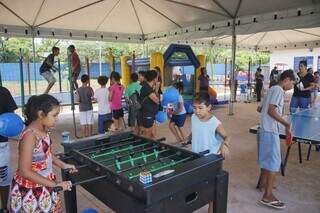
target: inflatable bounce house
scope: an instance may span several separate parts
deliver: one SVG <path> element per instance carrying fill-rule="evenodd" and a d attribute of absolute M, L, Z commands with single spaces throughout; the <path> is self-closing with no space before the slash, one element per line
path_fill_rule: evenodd
<path fill-rule="evenodd" d="M 200 55 L 196 56 L 192 49 L 189 45 L 171 44 L 168 48 L 163 54 L 159 52 L 153 52 L 150 58 L 135 58 L 135 54 L 133 53 L 132 57 L 128 56 L 121 56 L 122 83 L 126 86 L 130 83 L 130 74 L 133 72 L 137 72 L 143 70 L 155 69 L 155 66 L 159 68 L 162 81 L 162 85 L 161 86 L 162 90 L 172 85 L 176 81 L 182 81 L 184 86 L 184 90 L 182 94 L 184 99 L 187 112 L 192 103 L 192 99 L 195 93 L 199 91 L 199 85 L 197 80 L 200 74 L 200 69 L 206 66 L 206 59 L 205 55 Z M 216 98 L 217 94 L 213 88 L 209 86 L 209 93 L 212 98 L 212 104 L 219 104 Z M 179 54 L 179 57 L 175 57 L 175 54 Z"/>

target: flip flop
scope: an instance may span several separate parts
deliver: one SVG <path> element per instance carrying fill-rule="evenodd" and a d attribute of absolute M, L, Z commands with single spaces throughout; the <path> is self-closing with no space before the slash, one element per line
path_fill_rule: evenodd
<path fill-rule="evenodd" d="M 192 143 L 190 142 L 192 141 L 189 141 L 181 143 L 181 146 L 184 147 Z"/>
<path fill-rule="evenodd" d="M 182 142 L 184 143 L 181 143 L 181 147 L 184 147 L 188 145 L 186 142 Z"/>
<path fill-rule="evenodd" d="M 268 201 L 260 200 L 259 203 L 268 207 L 274 208 L 277 209 L 285 209 L 286 207 L 284 203 L 278 200 L 270 201 Z"/>

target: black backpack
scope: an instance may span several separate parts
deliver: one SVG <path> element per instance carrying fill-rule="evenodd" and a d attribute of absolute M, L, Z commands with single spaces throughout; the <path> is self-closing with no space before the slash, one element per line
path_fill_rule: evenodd
<path fill-rule="evenodd" d="M 129 107 L 135 110 L 137 110 L 141 109 L 141 105 L 139 95 L 136 90 L 135 92 L 134 92 L 127 98 L 127 102 Z"/>

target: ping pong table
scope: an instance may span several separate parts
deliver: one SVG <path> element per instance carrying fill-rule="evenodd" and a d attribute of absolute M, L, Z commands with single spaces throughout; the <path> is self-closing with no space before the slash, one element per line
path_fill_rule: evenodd
<path fill-rule="evenodd" d="M 318 150 L 320 145 L 320 107 L 314 107 L 316 108 L 307 109 L 299 111 L 290 115 L 286 119 L 291 122 L 292 128 L 293 144 L 287 147 L 286 154 L 284 160 L 281 165 L 281 172 L 284 177 L 285 173 L 285 170 L 287 163 L 291 147 L 295 143 L 299 144 L 298 145 L 299 162 L 302 163 L 301 144 L 309 144 L 308 152 L 307 156 L 307 160 L 310 160 L 310 155 L 313 144 Z M 280 138 L 285 139 L 286 137 L 285 130 L 284 126 L 280 125 L 281 126 L 280 131 Z M 258 133 L 259 125 L 253 126 L 255 127 L 250 128 L 249 132 L 256 134 Z"/>

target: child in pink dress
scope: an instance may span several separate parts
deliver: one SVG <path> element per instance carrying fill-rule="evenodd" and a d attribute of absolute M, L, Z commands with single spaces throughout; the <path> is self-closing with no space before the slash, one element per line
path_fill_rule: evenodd
<path fill-rule="evenodd" d="M 15 213 L 27 213 L 31 212 L 40 213 L 62 213 L 62 205 L 57 192 L 53 192 L 53 187 L 59 186 L 63 188 L 63 190 L 71 190 L 72 184 L 70 181 L 64 181 L 57 184 L 56 176 L 53 172 L 53 165 L 63 169 L 68 169 L 72 173 L 77 171 L 74 165 L 64 163 L 54 155 L 52 153 L 50 136 L 49 135 L 49 129 L 55 126 L 60 110 L 59 102 L 53 97 L 47 94 L 37 96 L 33 96 L 29 99 L 24 112 L 26 119 L 26 126 L 27 126 L 20 136 L 19 143 L 19 153 L 18 168 L 12 182 L 9 203 L 9 211 Z"/>

